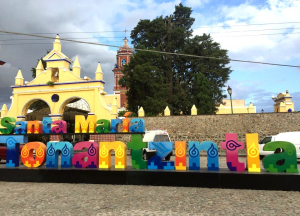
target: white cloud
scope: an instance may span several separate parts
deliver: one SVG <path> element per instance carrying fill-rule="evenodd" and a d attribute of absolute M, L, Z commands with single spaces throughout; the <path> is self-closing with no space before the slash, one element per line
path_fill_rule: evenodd
<path fill-rule="evenodd" d="M 291 92 L 290 95 L 292 96 L 292 100 L 294 103 L 294 107 L 295 111 L 300 111 L 300 103 L 296 103 L 300 101 L 300 92 Z"/>
<path fill-rule="evenodd" d="M 214 26 L 218 25 L 222 26 L 226 25 L 226 27 L 212 28 L 201 28 L 195 29 L 194 34 L 212 33 L 211 34 L 214 40 L 220 43 L 222 48 L 229 50 L 229 56 L 234 59 L 238 59 L 260 61 L 280 63 L 299 59 L 300 55 L 299 47 L 295 46 L 295 45 L 300 43 L 299 33 L 298 35 L 299 30 L 293 28 L 298 27 L 298 25 L 294 23 L 290 23 L 278 25 L 254 25 L 242 26 L 240 25 L 267 23 L 279 23 L 295 21 L 295 17 L 298 17 L 300 12 L 300 1 L 280 1 L 270 0 L 266 6 L 254 6 L 247 3 L 232 7 L 226 6 L 221 6 L 218 10 L 221 16 L 218 23 L 215 23 Z M 235 64 L 236 69 L 243 69 L 239 64 Z M 266 67 L 261 65 L 254 65 L 250 67 Z M 262 34 L 278 34 L 276 35 L 260 35 Z M 270 30 L 266 31 L 266 29 L 280 29 L 278 30 Z"/>
<path fill-rule="evenodd" d="M 182 0 L 176 0 L 168 2 L 164 2 L 160 3 L 159 4 L 152 0 L 146 0 L 142 3 L 144 3 L 143 7 L 139 7 L 133 8 L 128 11 L 129 10 L 123 10 L 119 12 L 122 18 L 119 21 L 116 25 L 118 28 L 122 28 L 133 29 L 140 20 L 146 19 L 150 19 L 150 20 L 162 15 L 165 16 L 173 13 L 175 9 L 175 6 L 179 4 Z"/>
<path fill-rule="evenodd" d="M 246 101 L 246 107 L 251 101 L 255 107 L 256 105 L 256 111 L 260 113 L 263 108 L 265 112 L 273 112 L 273 107 L 274 103 L 272 99 L 272 95 L 276 95 L 276 93 L 268 91 L 265 90 L 258 86 L 261 86 L 256 82 L 243 82 L 233 79 L 232 79 L 225 85 L 229 85 L 232 89 L 232 97 L 233 99 L 244 100 Z M 227 92 L 225 88 L 224 90 Z"/>
<path fill-rule="evenodd" d="M 224 15 L 225 13 L 227 18 L 236 19 L 248 19 L 256 16 L 256 15 L 259 11 L 259 9 L 254 6 L 250 5 L 247 3 L 234 7 L 231 7 L 225 6 L 220 9 Z"/>
<path fill-rule="evenodd" d="M 200 7 L 201 7 L 205 4 L 209 2 L 211 0 L 186 0 L 184 4 L 185 6 L 192 7 L 194 9 Z"/>

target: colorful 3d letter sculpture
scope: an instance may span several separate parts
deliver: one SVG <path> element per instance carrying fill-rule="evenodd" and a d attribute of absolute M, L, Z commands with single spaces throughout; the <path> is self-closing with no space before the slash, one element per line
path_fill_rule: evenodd
<path fill-rule="evenodd" d="M 97 119 L 97 116 L 95 115 L 88 115 L 87 119 L 85 119 L 85 116 L 81 115 L 76 115 L 75 118 L 75 133 L 94 133 L 95 131 L 95 127 Z"/>
<path fill-rule="evenodd" d="M 254 134 L 246 134 L 246 140 L 247 154 L 247 158 L 248 172 L 259 172 L 261 171 L 260 164 L 259 152 L 258 141 L 258 134 L 256 133 L 252 133 Z"/>
<path fill-rule="evenodd" d="M 207 153 L 207 167 L 209 171 L 218 171 L 219 169 L 219 160 L 218 149 L 217 145 L 213 142 L 209 141 L 205 141 L 200 144 L 197 142 L 191 141 L 193 142 L 189 142 L 189 169 L 192 170 L 200 170 L 200 152 L 204 149 Z"/>
<path fill-rule="evenodd" d="M 161 161 L 167 156 L 170 154 L 173 149 L 173 142 L 149 142 L 148 144 L 148 148 L 151 149 L 156 150 L 156 155 L 152 156 L 148 161 L 148 169 L 157 169 L 174 170 L 174 161 L 166 162 Z"/>
<path fill-rule="evenodd" d="M 127 118 L 123 119 L 123 132 L 129 132 L 129 128 L 130 120 L 126 117 Z"/>
<path fill-rule="evenodd" d="M 92 168 L 98 168 L 99 152 L 99 147 L 97 143 L 96 142 L 92 142 L 86 141 L 85 142 L 81 142 L 77 143 L 74 147 L 74 150 L 82 150 L 85 148 L 88 150 L 84 152 L 80 152 L 74 155 L 72 159 L 72 163 L 75 168 L 87 168 L 85 167 Z M 87 158 L 87 161 L 84 161 L 84 158 Z"/>
<path fill-rule="evenodd" d="M 27 167 L 38 167 L 44 164 L 46 160 L 46 153 L 47 149 L 46 145 L 40 142 L 30 142 L 26 144 L 25 144 L 21 152 L 21 160 L 23 164 Z M 36 154 L 36 156 L 34 160 L 33 154 L 33 150 L 35 150 Z"/>
<path fill-rule="evenodd" d="M 131 149 L 132 162 L 132 166 L 136 169 L 147 169 L 147 161 L 143 160 L 142 155 L 143 148 L 147 148 L 147 144 L 146 142 L 142 142 L 142 134 L 132 134 L 131 137 L 131 143 L 130 141 L 127 145 L 129 149 Z"/>
<path fill-rule="evenodd" d="M 189 144 L 189 170 L 200 170 L 200 153 L 199 142 L 194 141 L 190 141 Z"/>
<path fill-rule="evenodd" d="M 6 155 L 6 167 L 18 167 L 19 165 L 20 146 L 20 143 L 27 143 L 28 141 L 27 136 L 19 135 L 15 136 L 0 136 L 0 143 L 5 143 L 7 144 Z"/>
<path fill-rule="evenodd" d="M 224 137 L 226 137 L 225 142 L 221 142 L 221 147 L 222 149 L 226 149 L 226 159 L 229 170 L 234 171 L 245 171 L 245 164 L 238 161 L 238 149 L 243 149 L 244 147 L 244 143 L 242 142 L 238 142 L 237 138 L 237 134 L 229 133 Z"/>
<path fill-rule="evenodd" d="M 118 132 L 118 124 L 121 124 L 122 122 L 122 120 L 120 119 L 111 119 L 111 133 L 115 133 Z"/>
<path fill-rule="evenodd" d="M 54 123 L 52 124 L 57 126 L 53 126 L 51 130 L 52 130 L 52 133 L 67 133 L 67 122 L 65 121 L 59 120 L 57 120 L 53 122 Z"/>
<path fill-rule="evenodd" d="M 111 167 L 111 151 L 114 150 L 115 152 L 115 168 L 118 169 L 125 169 L 127 166 L 127 149 L 126 144 L 120 141 L 116 141 L 114 142 L 100 142 L 99 159 L 99 168 L 103 168 L 107 169 Z"/>
<path fill-rule="evenodd" d="M 41 122 L 42 121 L 28 121 L 27 124 L 27 133 L 30 134 L 35 133 L 33 134 L 38 134 L 43 132 L 43 126 Z"/>
<path fill-rule="evenodd" d="M 178 170 L 186 170 L 186 142 L 182 141 L 176 141 L 175 144 L 175 169 Z"/>
<path fill-rule="evenodd" d="M 15 124 L 10 124 L 17 121 L 15 120 L 17 119 L 10 117 L 3 117 L 1 120 L 1 124 L 3 127 L 7 127 L 5 128 L 0 128 L 0 132 L 3 134 L 9 134 L 14 133 Z"/>
<path fill-rule="evenodd" d="M 145 121 L 143 119 L 137 118 L 132 119 L 130 122 L 132 125 L 130 127 L 130 131 L 133 132 L 145 132 Z"/>
<path fill-rule="evenodd" d="M 27 121 L 19 121 L 15 123 L 14 133 L 17 134 L 26 134 L 27 132 Z M 20 127 L 17 127 L 18 126 Z"/>
<path fill-rule="evenodd" d="M 217 145 L 213 142 L 209 141 L 205 141 L 201 143 L 199 147 L 200 153 L 203 149 L 204 150 L 207 152 L 207 166 L 209 171 L 218 171 L 219 169 L 219 158 L 218 149 Z"/>
<path fill-rule="evenodd" d="M 288 173 L 297 173 L 299 172 L 297 166 L 297 158 L 295 145 L 291 143 L 283 141 L 276 141 L 272 142 L 266 143 L 263 149 L 265 151 L 274 151 L 279 148 L 283 149 L 283 152 L 265 156 L 263 160 L 263 165 L 266 170 L 270 172 L 282 172 L 286 171 Z M 277 162 L 281 160 L 284 160 L 284 164 L 277 165 Z"/>
<path fill-rule="evenodd" d="M 52 122 L 51 117 L 43 117 L 43 122 L 42 120 L 43 128 L 43 133 L 47 134 L 50 133 L 51 133 L 51 126 Z"/>
<path fill-rule="evenodd" d="M 109 133 L 110 131 L 110 121 L 105 119 L 101 119 L 97 121 L 97 125 L 96 130 L 97 133 Z"/>
<path fill-rule="evenodd" d="M 47 145 L 47 154 L 46 167 L 49 168 L 56 168 L 58 167 L 58 163 L 59 151 L 61 151 L 61 168 L 68 168 L 72 167 L 73 147 L 73 146 L 71 143 L 67 142 L 48 142 Z"/>

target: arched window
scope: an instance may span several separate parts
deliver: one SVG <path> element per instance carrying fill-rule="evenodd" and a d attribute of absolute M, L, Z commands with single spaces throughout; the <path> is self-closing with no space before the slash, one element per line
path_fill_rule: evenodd
<path fill-rule="evenodd" d="M 124 59 L 122 59 L 122 65 L 125 65 L 126 64 L 126 60 Z"/>

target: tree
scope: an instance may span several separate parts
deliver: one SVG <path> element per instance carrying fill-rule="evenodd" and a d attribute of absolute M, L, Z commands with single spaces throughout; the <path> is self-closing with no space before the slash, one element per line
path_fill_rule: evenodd
<path fill-rule="evenodd" d="M 123 86 L 128 86 L 127 96 L 128 98 L 128 110 L 132 111 L 136 114 L 139 106 L 143 106 L 146 113 L 152 113 L 155 115 L 161 112 L 167 104 L 165 99 L 165 93 L 167 90 L 167 86 L 162 76 L 160 76 L 161 70 L 154 64 L 162 61 L 161 55 L 152 53 L 150 54 L 141 52 L 136 54 L 137 58 L 132 58 L 129 65 L 125 65 L 124 70 L 127 71 L 120 81 Z"/>
<path fill-rule="evenodd" d="M 44 69 L 46 68 L 46 63 L 41 56 L 40 60 L 39 58 L 37 64 L 38 64 L 41 59 Z M 35 78 L 36 76 L 36 68 L 31 68 L 32 73 L 32 77 Z M 52 50 L 47 50 L 46 56 L 50 51 Z"/>
<path fill-rule="evenodd" d="M 120 83 L 123 87 L 129 88 L 127 94 L 129 109 L 133 111 L 137 110 L 137 106 L 143 106 L 146 112 L 159 113 L 163 112 L 165 105 L 169 105 L 173 114 L 189 114 L 193 104 L 198 104 L 197 108 L 203 111 L 199 113 L 208 114 L 214 113 L 214 108 L 216 103 L 220 103 L 225 96 L 222 92 L 222 88 L 229 77 L 231 70 L 226 66 L 229 62 L 227 54 L 227 50 L 221 49 L 220 44 L 213 41 L 210 35 L 205 35 L 192 37 L 193 30 L 191 28 L 195 20 L 191 15 L 192 9 L 179 4 L 172 15 L 164 17 L 160 16 L 153 20 L 141 20 L 131 32 L 132 43 L 135 48 L 176 53 L 222 58 L 223 60 L 208 59 L 146 52 L 142 51 L 136 51 L 130 63 L 123 70 L 124 75 Z M 203 102 L 196 101 L 197 97 L 209 103 L 206 108 Z M 200 93 L 195 90 L 201 88 L 199 90 L 210 89 Z M 197 82 L 201 82 L 201 87 L 197 86 Z M 146 107 L 149 102 L 152 106 Z M 150 90 L 155 88 L 155 92 Z"/>
<path fill-rule="evenodd" d="M 216 109 L 215 106 L 213 99 L 213 95 L 210 89 L 210 84 L 206 77 L 201 73 L 199 73 L 195 75 L 195 79 L 193 88 L 192 89 L 191 96 L 192 100 L 198 109 L 198 111 L 197 109 L 198 114 L 210 114 L 214 113 Z"/>

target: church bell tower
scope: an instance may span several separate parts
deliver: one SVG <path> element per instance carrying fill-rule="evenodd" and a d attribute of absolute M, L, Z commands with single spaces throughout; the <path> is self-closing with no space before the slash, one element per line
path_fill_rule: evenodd
<path fill-rule="evenodd" d="M 123 66 L 129 63 L 130 61 L 130 59 L 133 55 L 133 50 L 128 45 L 128 39 L 125 37 L 123 40 L 123 46 L 118 49 L 120 50 L 117 51 L 115 68 L 112 70 L 114 74 L 114 93 L 116 94 L 120 94 L 120 106 L 122 107 L 126 107 L 127 105 L 126 91 L 127 91 L 125 87 L 121 87 L 119 84 L 119 80 L 121 79 L 123 75 L 122 70 L 123 70 Z"/>

